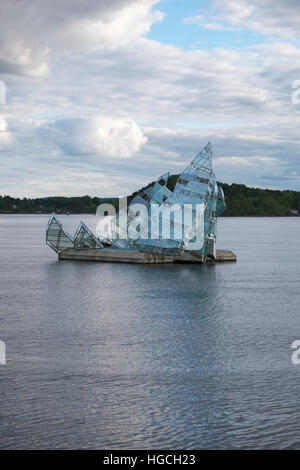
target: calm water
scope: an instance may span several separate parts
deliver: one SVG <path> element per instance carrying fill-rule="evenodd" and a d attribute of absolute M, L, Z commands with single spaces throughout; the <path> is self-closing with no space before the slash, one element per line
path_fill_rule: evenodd
<path fill-rule="evenodd" d="M 300 448 L 300 367 L 291 364 L 291 342 L 300 338 L 300 249 L 300 218 L 224 218 L 219 220 L 219 248 L 231 249 L 238 254 L 238 263 L 209 266 L 147 266 L 58 261 L 55 254 L 44 244 L 44 232 L 48 216 L 8 216 L 0 215 L 0 337 L 7 344 L 7 366 L 0 366 L 0 447 L 6 449 L 87 448 L 92 449 L 265 448 Z M 79 216 L 63 216 L 62 220 L 71 231 L 80 220 Z M 82 216 L 92 228 L 95 224 L 95 216 Z"/>

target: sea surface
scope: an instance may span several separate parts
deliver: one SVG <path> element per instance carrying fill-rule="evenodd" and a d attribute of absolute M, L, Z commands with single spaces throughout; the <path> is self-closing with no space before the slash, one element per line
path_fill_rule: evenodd
<path fill-rule="evenodd" d="M 220 218 L 218 222 L 218 248 L 234 250 L 238 257 L 237 263 L 217 264 L 212 266 L 190 265 L 131 265 L 60 261 L 45 243 L 46 215 L 0 215 L 0 339 L 6 343 L 7 363 L 0 366 L 0 449 L 245 449 L 300 448 L 300 365 L 293 365 L 291 343 L 300 338 L 300 218 Z M 62 223 L 72 232 L 81 219 L 94 229 L 97 217 L 91 215 L 73 216 L 61 216 Z"/>

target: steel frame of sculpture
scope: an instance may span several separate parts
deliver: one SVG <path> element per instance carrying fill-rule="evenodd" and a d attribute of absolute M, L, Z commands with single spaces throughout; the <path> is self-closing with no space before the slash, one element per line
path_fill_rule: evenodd
<path fill-rule="evenodd" d="M 105 245 L 109 243 L 113 249 L 137 250 L 148 253 L 158 253 L 164 255 L 179 255 L 186 251 L 194 253 L 204 259 L 209 256 L 215 258 L 216 242 L 216 232 L 217 218 L 226 208 L 223 190 L 217 183 L 212 166 L 212 148 L 209 142 L 182 172 L 178 178 L 173 192 L 167 188 L 169 173 L 160 176 L 155 183 L 133 198 L 128 207 L 122 207 L 119 211 L 111 220 L 110 233 L 96 237 L 82 221 L 73 237 L 62 228 L 61 224 L 53 214 L 48 223 L 46 236 L 47 244 L 58 253 L 70 248 L 81 249 L 105 249 Z M 135 225 L 136 237 L 131 237 L 129 228 Z M 164 231 L 164 223 L 169 225 L 170 230 L 167 236 Z"/>
<path fill-rule="evenodd" d="M 63 229 L 62 225 L 53 213 L 48 222 L 46 233 L 46 243 L 58 254 L 70 248 L 74 248 L 74 238 Z"/>
<path fill-rule="evenodd" d="M 105 247 L 104 246 L 96 237 L 85 224 L 83 221 L 81 221 L 76 231 L 74 238 L 74 247 L 77 249 L 102 249 Z"/>

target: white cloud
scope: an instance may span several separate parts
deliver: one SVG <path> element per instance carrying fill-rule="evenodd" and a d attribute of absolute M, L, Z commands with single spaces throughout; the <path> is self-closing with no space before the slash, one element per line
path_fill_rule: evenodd
<path fill-rule="evenodd" d="M 200 27 L 213 30 L 221 30 L 230 31 L 247 29 L 261 34 L 267 36 L 278 36 L 287 39 L 298 39 L 300 26 L 300 4 L 298 0 L 287 0 L 283 2 L 280 0 L 253 0 L 250 2 L 247 0 L 212 0 L 207 4 L 212 7 L 210 11 L 203 5 L 197 14 L 184 19 L 185 24 L 198 24 Z"/>
<path fill-rule="evenodd" d="M 229 157 L 224 157 L 216 158 L 214 162 L 215 167 L 226 166 L 235 166 L 239 167 L 246 166 L 255 166 L 255 162 L 250 160 L 250 159 L 244 157 L 233 156 Z"/>
<path fill-rule="evenodd" d="M 212 140 L 215 148 L 217 176 L 220 180 L 258 185 L 300 188 L 299 125 L 300 107 L 291 104 L 291 81 L 300 78 L 300 49 L 290 42 L 275 41 L 243 50 L 219 48 L 212 50 L 188 50 L 147 39 L 146 35 L 154 21 L 161 19 L 162 15 L 151 10 L 155 0 L 81 1 L 2 1 L 0 6 L 2 17 L 6 19 L 0 32 L 0 78 L 5 79 L 7 87 L 7 105 L 1 106 L 0 159 L 5 172 L 0 175 L 1 192 L 28 196 L 54 194 L 126 194 L 168 170 L 179 172 L 208 140 Z M 228 27 L 237 27 L 251 18 L 251 8 L 240 11 L 243 1 L 236 1 L 235 18 Z M 225 21 L 230 11 L 224 3 L 217 8 Z M 263 2 L 262 7 L 266 8 L 268 2 Z"/>
<path fill-rule="evenodd" d="M 183 19 L 184 24 L 195 24 L 203 28 L 218 31 L 223 31 L 221 30 L 230 31 L 234 31 L 233 27 L 226 26 L 224 23 L 218 22 L 219 18 L 215 15 L 209 14 L 208 13 L 203 11 L 202 14 L 199 14 L 193 15 Z"/>
<path fill-rule="evenodd" d="M 42 125 L 37 128 L 39 134 L 44 140 L 48 140 L 58 147 L 67 155 L 98 155 L 102 157 L 123 158 L 129 158 L 134 156 L 148 140 L 135 122 L 115 119 L 109 119 L 106 117 L 93 117 L 88 119 L 81 118 L 65 119 L 59 120 L 44 126 Z"/>
<path fill-rule="evenodd" d="M 212 0 L 212 4 L 214 12 L 220 19 L 227 22 L 237 28 L 246 28 L 265 35 L 277 36 L 281 36 L 285 38 L 298 38 L 300 26 L 300 4 L 298 0 L 285 0 L 283 3 L 282 0 L 253 0 L 250 2 L 247 0 Z"/>
<path fill-rule="evenodd" d="M 7 124 L 5 119 L 3 119 L 5 118 L 0 116 L 0 132 L 5 132 L 7 129 Z"/>
<path fill-rule="evenodd" d="M 5 149 L 11 145 L 12 145 L 14 140 L 10 132 L 8 132 L 7 127 L 7 123 L 4 117 L 0 116 L 0 149 Z"/>
<path fill-rule="evenodd" d="M 152 23 L 163 18 L 162 12 L 150 10 L 158 0 L 96 0 L 89 0 L 83 3 L 82 0 L 51 0 L 1 0 L 0 7 L 0 74 L 21 75 L 35 77 L 45 77 L 49 72 L 49 61 L 55 57 L 85 50 L 110 49 L 119 48 L 136 40 L 141 36 L 149 32 Z"/>

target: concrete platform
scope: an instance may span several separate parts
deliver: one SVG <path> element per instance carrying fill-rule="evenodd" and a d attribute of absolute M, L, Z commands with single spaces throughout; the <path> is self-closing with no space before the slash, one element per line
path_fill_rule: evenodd
<path fill-rule="evenodd" d="M 232 251 L 226 250 L 216 250 L 216 258 L 207 258 L 203 263 L 203 261 L 200 256 L 193 252 L 185 253 L 179 256 L 175 256 L 175 262 L 180 263 L 193 263 L 200 264 L 220 262 L 235 262 L 237 261 L 237 257 Z"/>
<path fill-rule="evenodd" d="M 141 264 L 187 263 L 192 264 L 200 264 L 220 262 L 233 262 L 237 261 L 237 257 L 233 252 L 226 250 L 217 250 L 216 259 L 209 258 L 204 262 L 201 257 L 195 253 L 191 252 L 178 256 L 167 256 L 159 254 L 151 254 L 128 250 L 117 250 L 106 248 L 108 249 L 69 249 L 59 254 L 59 260 L 89 261 L 100 262 L 109 262 Z"/>

